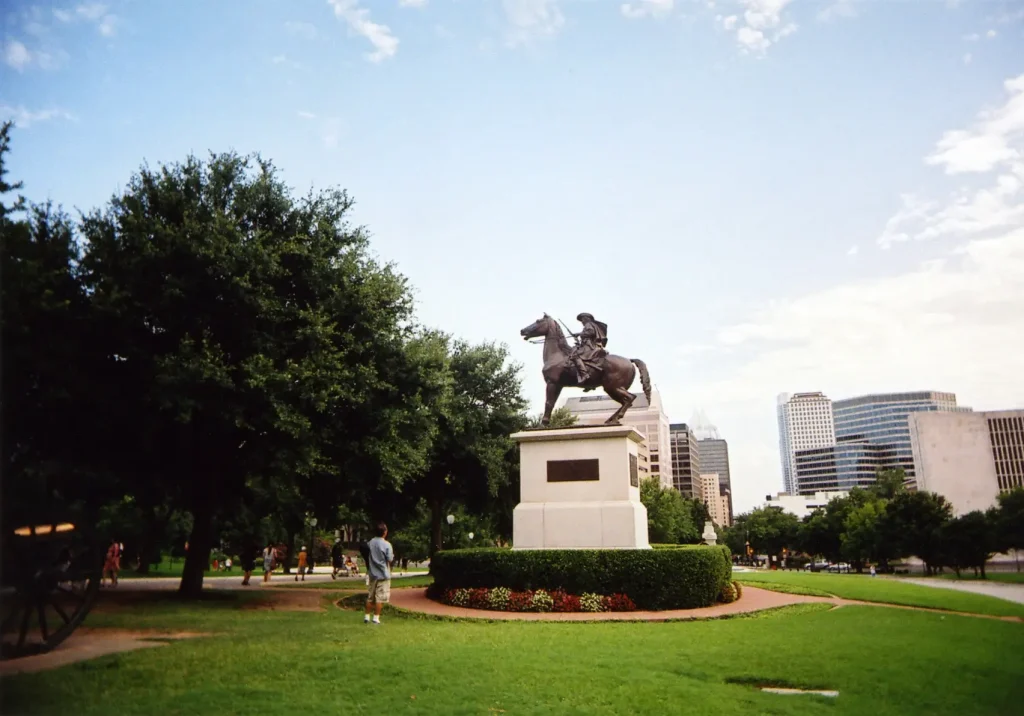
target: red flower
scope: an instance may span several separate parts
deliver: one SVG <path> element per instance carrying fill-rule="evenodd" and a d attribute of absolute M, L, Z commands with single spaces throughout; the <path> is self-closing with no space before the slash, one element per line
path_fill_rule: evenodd
<path fill-rule="evenodd" d="M 636 604 L 625 594 L 615 594 L 610 596 L 606 596 L 602 598 L 603 606 L 606 611 L 636 611 Z"/>

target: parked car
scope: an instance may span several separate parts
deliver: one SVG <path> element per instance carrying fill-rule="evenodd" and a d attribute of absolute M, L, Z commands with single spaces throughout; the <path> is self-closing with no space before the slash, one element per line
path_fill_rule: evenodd
<path fill-rule="evenodd" d="M 850 573 L 850 565 L 844 562 L 842 563 L 830 564 L 828 567 L 828 572 L 833 573 Z"/>
<path fill-rule="evenodd" d="M 824 571 L 828 569 L 830 565 L 826 562 L 822 561 L 823 562 L 809 562 L 804 568 L 805 571 L 816 572 Z"/>

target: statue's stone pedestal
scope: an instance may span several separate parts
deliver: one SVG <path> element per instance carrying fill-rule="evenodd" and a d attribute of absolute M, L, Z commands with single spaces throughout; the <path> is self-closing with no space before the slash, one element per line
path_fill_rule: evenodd
<path fill-rule="evenodd" d="M 638 445 L 644 437 L 630 426 L 603 426 L 523 431 L 510 436 L 520 445 L 521 499 L 513 514 L 513 549 L 640 549 L 649 548 L 647 512 L 640 499 L 637 465 Z"/>

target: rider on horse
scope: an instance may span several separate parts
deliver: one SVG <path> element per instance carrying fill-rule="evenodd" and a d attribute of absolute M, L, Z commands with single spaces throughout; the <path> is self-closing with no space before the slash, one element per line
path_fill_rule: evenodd
<path fill-rule="evenodd" d="M 578 341 L 570 356 L 576 368 L 579 386 L 584 386 L 596 374 L 600 374 L 604 367 L 604 359 L 607 354 L 605 347 L 607 343 L 607 324 L 597 321 L 590 313 L 581 313 L 576 317 L 584 326 L 580 334 L 574 334 Z M 592 386 L 584 388 L 585 392 L 593 390 Z"/>

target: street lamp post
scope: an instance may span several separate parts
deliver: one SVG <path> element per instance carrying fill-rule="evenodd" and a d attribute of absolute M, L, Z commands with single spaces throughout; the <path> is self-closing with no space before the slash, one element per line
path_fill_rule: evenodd
<path fill-rule="evenodd" d="M 446 518 L 447 523 L 449 527 L 449 548 L 453 548 L 452 539 L 452 527 L 455 521 L 455 516 L 452 514 L 448 514 Z"/>

